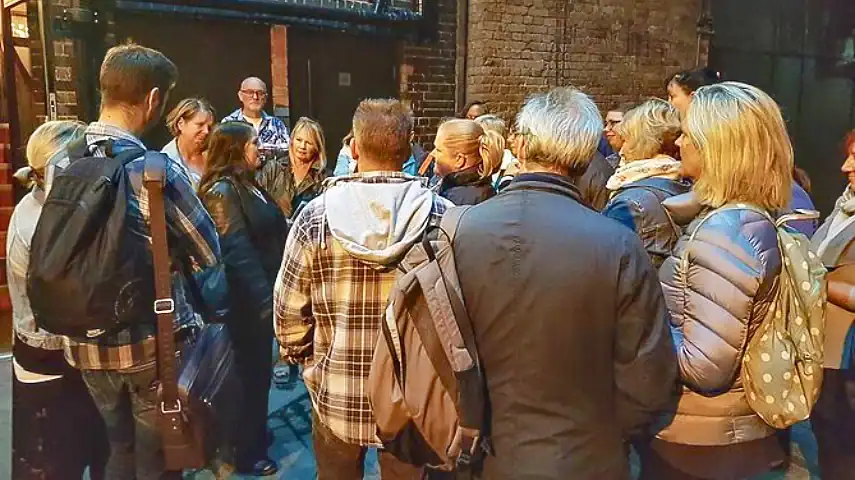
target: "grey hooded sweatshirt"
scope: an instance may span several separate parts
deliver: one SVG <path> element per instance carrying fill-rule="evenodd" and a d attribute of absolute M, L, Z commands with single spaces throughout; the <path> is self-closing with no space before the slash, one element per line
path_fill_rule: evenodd
<path fill-rule="evenodd" d="M 304 379 L 320 421 L 344 442 L 360 445 L 378 445 L 373 414 L 366 395 L 365 387 L 388 296 L 395 279 L 395 264 L 422 235 L 429 226 L 438 224 L 449 203 L 428 190 L 420 180 L 397 172 L 360 173 L 328 180 L 326 192 L 308 204 L 295 221 L 288 238 L 281 270 L 274 289 L 275 327 L 283 356 L 306 363 Z"/>

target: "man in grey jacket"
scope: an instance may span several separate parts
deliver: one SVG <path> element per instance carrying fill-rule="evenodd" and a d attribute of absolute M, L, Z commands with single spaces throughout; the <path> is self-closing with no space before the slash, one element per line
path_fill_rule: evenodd
<path fill-rule="evenodd" d="M 603 123 L 595 103 L 578 89 L 565 87 L 530 97 L 517 118 L 518 150 L 523 171 L 501 194 L 463 213 L 454 243 L 457 271 L 473 325 L 485 375 L 490 403 L 489 427 L 495 454 L 484 460 L 484 479 L 562 478 L 607 480 L 630 478 L 626 442 L 645 431 L 647 425 L 676 399 L 677 363 L 668 327 L 669 317 L 656 273 L 637 235 L 585 205 L 571 173 L 583 171 L 594 153 Z"/>

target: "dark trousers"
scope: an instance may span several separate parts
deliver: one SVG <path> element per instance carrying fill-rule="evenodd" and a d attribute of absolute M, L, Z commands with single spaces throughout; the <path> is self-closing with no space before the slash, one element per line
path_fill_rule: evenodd
<path fill-rule="evenodd" d="M 157 400 L 157 373 L 156 364 L 151 364 L 120 371 L 82 370 L 83 378 L 105 423 L 110 447 L 110 453 L 106 468 L 106 477 L 110 480 L 147 480 L 181 478 L 179 473 L 165 471 L 161 437 L 158 428 L 159 415 Z"/>
<path fill-rule="evenodd" d="M 812 429 L 817 441 L 820 472 L 822 477 L 834 480 L 855 479 L 855 371 L 825 369 L 821 393 L 817 403 L 812 413 L 811 421 Z"/>
<path fill-rule="evenodd" d="M 789 431 L 781 431 L 775 435 L 763 439 L 722 446 L 698 446 L 669 443 L 656 439 L 646 443 L 637 443 L 635 446 L 641 461 L 640 480 L 739 480 L 748 479 L 773 471 L 784 471 L 788 468 L 789 448 Z"/>
<path fill-rule="evenodd" d="M 267 426 L 269 395 L 273 367 L 272 354 L 273 331 L 268 334 L 257 334 L 250 337 L 238 335 L 233 335 L 236 367 L 242 381 L 244 390 L 243 400 L 244 404 L 241 410 L 241 425 L 237 431 L 236 446 L 236 465 L 239 470 L 249 470 L 257 462 L 267 458 L 268 442 Z"/>
<path fill-rule="evenodd" d="M 97 480 L 106 478 L 104 470 L 109 450 L 104 424 L 78 371 L 70 371 L 61 378 L 41 383 L 22 383 L 13 374 L 12 397 L 13 410 L 12 419 L 12 478 L 18 480 L 43 479 L 51 480 L 81 479 L 86 468 L 90 468 L 90 478 Z"/>
<path fill-rule="evenodd" d="M 313 411 L 312 420 L 314 452 L 317 466 L 317 480 L 362 480 L 364 472 L 364 462 L 367 451 L 366 447 L 346 443 L 338 438 L 318 419 L 317 414 Z M 423 469 L 402 462 L 392 455 L 381 451 L 378 456 L 381 475 L 382 480 L 421 480 L 423 476 Z"/>

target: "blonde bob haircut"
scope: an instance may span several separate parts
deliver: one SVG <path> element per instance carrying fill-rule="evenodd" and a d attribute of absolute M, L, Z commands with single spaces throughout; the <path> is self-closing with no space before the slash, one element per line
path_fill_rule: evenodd
<path fill-rule="evenodd" d="M 793 178 L 794 153 L 779 106 L 768 94 L 753 86 L 737 82 L 726 82 L 697 89 L 686 115 L 684 132 L 700 153 L 701 171 L 693 189 L 702 202 L 715 208 L 731 203 L 748 203 L 773 211 L 787 207 L 790 201 Z"/>
<path fill-rule="evenodd" d="M 315 159 L 313 165 L 318 165 L 320 170 L 325 170 L 327 158 L 325 147 L 325 139 L 322 127 L 318 122 L 307 117 L 301 117 L 294 126 L 291 136 L 291 142 L 293 142 L 297 135 L 304 131 L 308 131 L 312 137 L 317 150 Z"/>
<path fill-rule="evenodd" d="M 468 158 L 477 157 L 480 163 L 478 169 L 479 174 L 482 179 L 491 176 L 500 169 L 505 145 L 504 137 L 494 131 L 485 129 L 475 121 L 467 119 L 451 119 L 441 124 L 439 130 L 445 134 L 444 145 L 451 155 L 461 154 Z"/>
<path fill-rule="evenodd" d="M 651 98 L 626 113 L 624 119 L 617 127 L 617 132 L 625 141 L 620 153 L 626 162 L 630 162 L 652 158 L 657 155 L 662 154 L 672 156 L 676 154 L 675 143 L 680 134 L 681 128 L 679 114 L 676 109 L 663 99 Z"/>

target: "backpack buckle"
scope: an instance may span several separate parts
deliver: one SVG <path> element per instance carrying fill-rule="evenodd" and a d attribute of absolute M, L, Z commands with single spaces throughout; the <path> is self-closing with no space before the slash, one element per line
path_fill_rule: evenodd
<path fill-rule="evenodd" d="M 156 299 L 153 305 L 155 314 L 172 314 L 175 310 L 175 304 L 173 298 L 165 298 L 163 299 Z"/>

